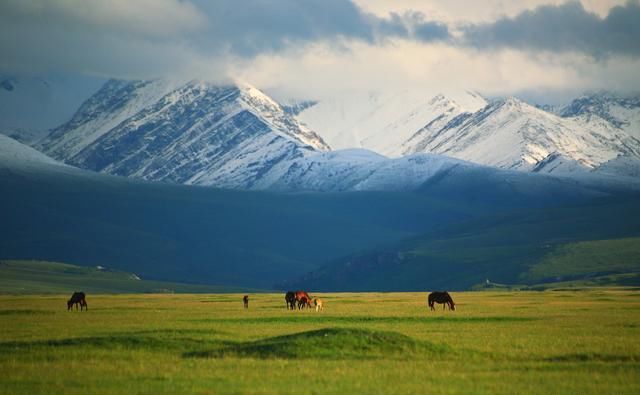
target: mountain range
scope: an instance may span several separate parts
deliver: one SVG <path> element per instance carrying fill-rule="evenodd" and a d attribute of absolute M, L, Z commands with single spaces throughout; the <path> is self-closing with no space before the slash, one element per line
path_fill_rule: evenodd
<path fill-rule="evenodd" d="M 621 98 L 604 93 L 581 97 L 555 112 L 549 112 L 513 97 L 490 101 L 475 93 L 455 93 L 449 97 L 439 94 L 429 99 L 424 94 L 404 92 L 394 95 L 355 95 L 343 97 L 340 101 L 321 102 L 300 112 L 297 118 L 324 137 L 333 148 L 363 147 L 393 158 L 418 153 L 434 153 L 498 168 L 551 173 L 566 173 L 595 170 L 602 164 L 619 156 L 640 158 L 639 122 L 640 114 L 640 98 Z"/>
<path fill-rule="evenodd" d="M 33 144 L 35 148 L 57 160 L 83 169 L 148 180 L 244 189 L 307 189 L 324 191 L 397 188 L 410 189 L 425 181 L 434 165 L 460 166 L 454 159 L 495 168 L 580 177 L 601 173 L 622 177 L 621 183 L 635 176 L 640 156 L 640 141 L 637 136 L 640 116 L 640 99 L 623 98 L 603 93 L 580 97 L 566 106 L 547 111 L 514 98 L 489 100 L 476 93 L 464 91 L 430 97 L 423 92 L 406 90 L 398 93 L 345 94 L 338 100 L 288 102 L 283 106 L 253 86 L 238 83 L 221 86 L 199 81 L 127 81 L 109 80 L 77 110 L 73 117 Z M 415 158 L 434 154 L 439 155 L 428 160 Z"/>
<path fill-rule="evenodd" d="M 81 105 L 72 118 L 41 136 L 24 137 L 19 129 L 2 130 L 11 137 L 0 135 L 0 210 L 5 223 L 0 245 L 4 258 L 54 260 L 84 265 L 103 265 L 154 279 L 264 288 L 296 286 L 336 290 L 396 290 L 429 286 L 470 287 L 488 276 L 497 281 L 516 282 L 547 258 L 547 248 L 561 250 L 574 243 L 638 237 L 640 229 L 634 214 L 640 185 L 640 144 L 637 131 L 640 108 L 637 100 L 603 93 L 581 97 L 566 106 L 542 109 L 514 98 L 490 100 L 472 92 L 429 95 L 414 90 L 391 94 L 344 95 L 338 100 L 276 101 L 260 90 L 245 83 L 213 84 L 201 81 L 108 81 Z"/>

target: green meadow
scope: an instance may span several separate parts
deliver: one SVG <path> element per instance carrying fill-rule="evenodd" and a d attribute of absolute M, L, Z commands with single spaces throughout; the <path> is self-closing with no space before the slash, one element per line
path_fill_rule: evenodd
<path fill-rule="evenodd" d="M 640 394 L 640 291 L 628 288 L 559 291 L 527 292 L 453 292 L 457 311 L 427 310 L 425 293 L 347 293 L 313 294 L 325 300 L 325 312 L 285 310 L 284 294 L 251 294 L 249 310 L 242 309 L 242 294 L 132 294 L 127 295 L 87 294 L 88 311 L 66 311 L 67 294 L 0 296 L 0 393 L 47 394 L 229 393 L 268 394 L 425 393 L 442 394 Z"/>

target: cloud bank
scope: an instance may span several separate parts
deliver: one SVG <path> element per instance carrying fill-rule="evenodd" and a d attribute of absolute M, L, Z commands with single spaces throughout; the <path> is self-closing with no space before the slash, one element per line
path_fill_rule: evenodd
<path fill-rule="evenodd" d="M 597 13 L 580 3 L 557 0 L 496 1 L 509 6 L 495 9 L 493 19 L 482 18 L 474 21 L 455 19 L 456 12 L 441 12 L 444 3 L 435 0 L 392 2 L 396 8 L 384 9 L 389 2 L 375 2 L 375 10 L 366 8 L 366 2 L 357 3 L 351 0 L 215 0 L 112 0 L 106 1 L 50 0 L 35 1 L 3 0 L 0 5 L 0 73 L 8 74 L 60 72 L 119 78 L 152 78 L 178 75 L 220 80 L 239 77 L 286 94 L 317 96 L 329 89 L 353 88 L 432 87 L 455 85 L 497 94 L 528 90 L 575 90 L 605 87 L 640 89 L 637 75 L 640 71 L 640 6 L 637 0 L 604 7 L 600 1 Z M 481 7 L 475 2 L 452 1 L 453 7 Z M 408 8 L 397 8 L 406 2 Z"/>
<path fill-rule="evenodd" d="M 631 1 L 624 5 L 612 7 L 605 18 L 600 18 L 597 14 L 586 11 L 580 2 L 572 2 L 556 6 L 552 5 L 541 6 L 531 11 L 527 10 L 512 18 L 503 18 L 491 23 L 468 26 L 463 29 L 463 35 L 460 44 L 480 48 L 505 48 L 529 50 L 540 50 L 556 52 L 579 52 L 598 58 L 619 55 L 634 57 L 640 57 L 640 4 Z"/>

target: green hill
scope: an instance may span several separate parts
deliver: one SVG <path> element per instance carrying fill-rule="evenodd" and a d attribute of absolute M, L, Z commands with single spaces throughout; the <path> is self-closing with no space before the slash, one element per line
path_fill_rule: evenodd
<path fill-rule="evenodd" d="M 224 190 L 210 188 L 143 182 L 81 172 L 26 171 L 0 168 L 0 259 L 47 260 L 94 267 L 99 265 L 138 274 L 143 278 L 194 283 L 222 284 L 258 288 L 271 288 L 275 283 L 300 275 L 338 257 L 354 252 L 394 243 L 442 224 L 469 218 L 486 207 L 472 208 L 423 195 L 402 192 L 308 193 L 286 194 Z"/>
<path fill-rule="evenodd" d="M 535 183 L 520 183 L 517 188 L 501 179 L 498 173 L 483 179 L 480 174 L 457 175 L 445 174 L 414 192 L 285 193 L 242 191 L 136 181 L 60 167 L 0 167 L 0 259 L 54 261 L 89 267 L 103 266 L 116 270 L 135 273 L 144 279 L 268 289 L 279 283 L 282 289 L 297 284 L 314 289 L 347 290 L 421 290 L 427 287 L 463 289 L 488 279 L 502 283 L 514 283 L 555 246 L 572 242 L 640 236 L 638 198 L 625 192 L 591 189 L 558 179 L 534 177 Z M 310 272 L 314 273 L 298 282 L 287 282 Z M 593 200 L 595 196 L 610 196 Z"/>
<path fill-rule="evenodd" d="M 568 206 L 550 209 L 541 209 L 482 218 L 453 225 L 401 242 L 392 247 L 344 257 L 283 286 L 294 288 L 299 287 L 323 291 L 340 290 L 384 290 L 466 289 L 488 280 L 495 284 L 536 284 L 553 281 L 579 280 L 608 275 L 604 280 L 590 282 L 595 285 L 632 284 L 639 282 L 633 274 L 640 271 L 640 206 L 635 197 L 598 199 L 587 205 Z M 609 276 L 613 274 L 629 274 L 625 276 Z"/>
<path fill-rule="evenodd" d="M 248 289 L 219 286 L 186 284 L 144 280 L 131 273 L 111 270 L 100 267 L 83 267 L 61 263 L 37 261 L 6 261 L 0 261 L 0 293 L 15 294 L 70 293 L 81 290 L 88 293 L 98 293 L 102 294 L 117 293 L 201 293 L 244 292 Z"/>

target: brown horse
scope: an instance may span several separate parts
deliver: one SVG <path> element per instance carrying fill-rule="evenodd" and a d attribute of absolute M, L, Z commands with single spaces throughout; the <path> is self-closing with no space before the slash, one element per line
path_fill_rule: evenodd
<path fill-rule="evenodd" d="M 247 309 L 248 309 L 249 305 L 249 295 L 244 295 L 243 300 L 244 308 Z"/>
<path fill-rule="evenodd" d="M 67 302 L 68 310 L 71 310 L 74 304 L 76 305 L 76 311 L 78 308 L 78 303 L 80 306 L 80 311 L 84 308 L 88 311 L 88 306 L 86 300 L 85 293 L 83 292 L 74 292 L 71 297 Z"/>
<path fill-rule="evenodd" d="M 312 300 L 306 291 L 296 291 L 295 294 L 295 299 L 297 303 L 298 307 L 298 309 L 301 309 L 305 307 L 311 307 L 311 302 Z"/>
<path fill-rule="evenodd" d="M 455 304 L 449 293 L 445 291 L 443 292 L 433 292 L 428 295 L 428 305 L 431 310 L 435 310 L 434 303 L 443 304 L 443 310 L 448 306 L 451 310 L 455 310 Z"/>
<path fill-rule="evenodd" d="M 288 309 L 294 310 L 296 305 L 296 293 L 292 291 L 288 291 L 285 296 L 285 301 Z"/>

